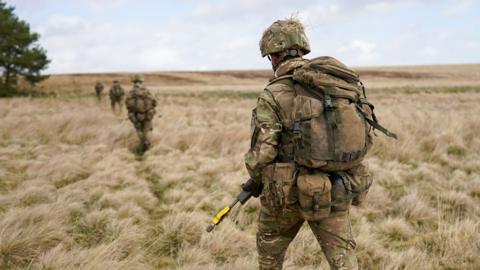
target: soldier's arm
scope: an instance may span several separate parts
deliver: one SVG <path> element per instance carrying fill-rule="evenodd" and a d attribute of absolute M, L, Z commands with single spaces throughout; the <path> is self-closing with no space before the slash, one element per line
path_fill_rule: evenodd
<path fill-rule="evenodd" d="M 252 125 L 253 131 L 252 136 L 251 147 L 245 155 L 245 164 L 250 176 L 255 182 L 260 183 L 261 181 L 261 172 L 264 167 L 275 160 L 278 152 L 277 148 L 282 126 L 278 113 L 278 109 L 275 101 L 270 92 L 265 91 L 258 97 L 257 105 L 252 116 Z"/>
<path fill-rule="evenodd" d="M 152 102 L 152 106 L 155 107 L 156 107 L 157 103 L 157 96 L 153 94 L 151 93 L 153 92 L 148 91 L 147 94 L 148 92 L 148 97 L 150 98 Z"/>

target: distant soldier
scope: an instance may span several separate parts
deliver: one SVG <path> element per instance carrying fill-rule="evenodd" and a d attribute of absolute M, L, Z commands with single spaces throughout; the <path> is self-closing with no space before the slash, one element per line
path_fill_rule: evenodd
<path fill-rule="evenodd" d="M 124 90 L 121 86 L 118 80 L 114 80 L 113 83 L 113 85 L 110 90 L 109 93 L 111 103 L 111 107 L 114 112 L 115 112 L 116 105 L 118 105 L 119 111 L 120 113 L 122 109 L 122 104 L 125 94 Z"/>
<path fill-rule="evenodd" d="M 135 75 L 132 80 L 134 84 L 132 90 L 127 94 L 126 105 L 128 113 L 128 117 L 135 127 L 138 136 L 140 141 L 140 151 L 143 152 L 147 151 L 151 143 L 151 136 L 153 128 L 152 121 L 155 114 L 155 109 L 157 102 L 153 96 L 143 85 L 143 79 L 139 75 Z"/>
<path fill-rule="evenodd" d="M 97 81 L 95 85 L 95 92 L 98 100 L 101 101 L 102 93 L 102 92 L 104 88 L 103 84 L 98 81 Z"/>

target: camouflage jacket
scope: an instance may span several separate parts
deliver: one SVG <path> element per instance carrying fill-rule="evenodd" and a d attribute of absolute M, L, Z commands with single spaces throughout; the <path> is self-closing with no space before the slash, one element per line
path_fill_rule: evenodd
<path fill-rule="evenodd" d="M 291 160 L 291 155 L 293 150 L 292 137 L 293 122 L 292 118 L 293 106 L 293 100 L 295 95 L 293 79 L 278 79 L 279 77 L 292 73 L 294 69 L 305 64 L 305 60 L 301 58 L 294 58 L 281 63 L 275 72 L 274 77 L 266 87 L 263 92 L 258 98 L 256 106 L 252 113 L 252 126 L 251 143 L 249 151 L 245 155 L 245 161 L 246 167 L 252 179 L 257 182 L 261 182 L 261 171 L 268 164 L 276 161 L 283 162 Z"/>
<path fill-rule="evenodd" d="M 119 85 L 113 85 L 110 90 L 109 93 L 110 97 L 123 97 L 125 94 L 124 89 Z"/>
<path fill-rule="evenodd" d="M 103 84 L 99 83 L 98 82 L 95 86 L 95 91 L 97 92 L 101 92 L 104 88 Z"/>

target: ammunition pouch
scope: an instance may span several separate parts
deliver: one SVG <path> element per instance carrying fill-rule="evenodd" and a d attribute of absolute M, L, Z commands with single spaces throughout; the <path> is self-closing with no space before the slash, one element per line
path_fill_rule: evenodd
<path fill-rule="evenodd" d="M 299 193 L 298 198 L 301 215 L 307 220 L 314 221 L 323 219 L 329 216 L 331 211 L 331 195 L 332 185 L 327 174 L 317 171 L 311 174 L 307 172 L 301 172 L 297 178 L 297 184 Z"/>
<path fill-rule="evenodd" d="M 274 163 L 266 166 L 262 172 L 262 182 L 264 186 L 260 199 L 263 206 L 264 206 L 273 213 L 277 214 L 281 214 L 286 205 L 295 204 L 298 200 L 298 192 L 295 183 L 297 172 L 295 163 L 291 162 L 289 163 Z"/>

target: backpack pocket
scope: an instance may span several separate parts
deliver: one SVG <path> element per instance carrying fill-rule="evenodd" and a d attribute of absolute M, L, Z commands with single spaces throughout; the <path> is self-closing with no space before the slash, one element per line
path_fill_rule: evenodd
<path fill-rule="evenodd" d="M 352 204 L 356 206 L 361 205 L 365 199 L 370 187 L 373 182 L 373 177 L 368 168 L 368 165 L 364 164 L 361 164 L 347 171 L 350 181 L 351 189 L 353 193 L 353 199 Z"/>
<path fill-rule="evenodd" d="M 299 95 L 294 98 L 294 118 L 293 133 L 294 157 L 296 162 L 300 165 L 310 168 L 318 168 L 327 164 L 328 156 L 328 143 L 326 129 L 327 128 L 324 116 L 324 107 L 322 101 L 311 97 Z M 314 158 L 313 155 L 321 155 L 321 158 Z"/>
<path fill-rule="evenodd" d="M 308 168 L 321 168 L 325 171 L 334 171 L 350 169 L 362 161 L 371 144 L 371 138 L 369 138 L 369 129 L 364 118 L 358 111 L 357 104 L 346 98 L 342 98 L 328 97 L 327 101 L 305 96 L 297 95 L 294 100 L 295 120 L 293 127 L 294 156 L 297 163 Z"/>
<path fill-rule="evenodd" d="M 365 120 L 361 114 L 357 110 L 357 105 L 346 99 L 338 98 L 340 99 L 336 99 L 338 117 L 335 124 L 335 153 L 334 157 L 335 161 L 344 162 L 350 162 L 362 158 L 366 153 L 365 147 L 367 146 L 366 129 L 367 125 Z"/>
<path fill-rule="evenodd" d="M 317 172 L 314 174 L 303 174 L 298 176 L 297 180 L 297 184 L 299 192 L 298 199 L 300 207 L 300 213 L 306 220 L 313 221 L 323 219 L 330 215 L 331 207 L 331 192 L 332 186 L 328 174 Z"/>
<path fill-rule="evenodd" d="M 288 205 L 295 204 L 298 200 L 298 194 L 296 185 L 296 165 L 293 163 L 274 163 L 266 166 L 262 172 L 262 182 L 264 186 L 261 198 L 261 203 L 273 212 L 279 213 Z"/>

